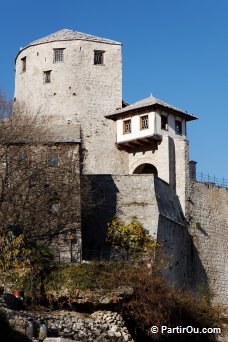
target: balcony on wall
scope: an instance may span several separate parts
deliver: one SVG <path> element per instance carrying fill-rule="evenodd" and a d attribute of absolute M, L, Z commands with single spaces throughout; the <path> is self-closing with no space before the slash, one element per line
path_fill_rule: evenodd
<path fill-rule="evenodd" d="M 146 110 L 132 113 L 128 112 L 123 115 L 119 115 L 116 119 L 116 144 L 118 149 L 125 149 L 125 150 L 141 148 L 144 146 L 148 148 L 149 146 L 152 149 L 157 149 L 158 142 L 162 140 L 162 135 L 157 133 L 156 118 L 156 112 L 152 111 L 144 111 Z"/>
<path fill-rule="evenodd" d="M 137 149 L 143 147 L 151 147 L 149 148 L 153 150 L 157 149 L 158 142 L 162 140 L 162 136 L 155 134 L 151 135 L 150 135 L 143 137 L 136 137 L 132 139 L 126 140 L 121 141 L 121 139 L 117 139 L 116 144 L 117 148 L 121 150 L 128 150 Z"/>
<path fill-rule="evenodd" d="M 186 139 L 186 121 L 190 121 L 198 118 L 182 110 L 172 106 L 160 100 L 153 97 L 150 97 L 129 105 L 123 106 L 123 108 L 117 109 L 114 113 L 104 116 L 108 119 L 115 121 L 116 125 L 116 144 L 119 149 L 133 149 L 145 147 L 146 148 L 157 149 L 158 144 L 160 143 L 164 135 L 169 136 L 175 139 Z"/>

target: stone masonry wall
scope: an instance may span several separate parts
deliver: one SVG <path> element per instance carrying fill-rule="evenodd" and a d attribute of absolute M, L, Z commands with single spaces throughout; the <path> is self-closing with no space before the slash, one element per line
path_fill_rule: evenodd
<path fill-rule="evenodd" d="M 192 181 L 190 184 L 189 191 L 187 217 L 189 221 L 189 229 L 203 265 L 207 274 L 209 283 L 212 291 L 215 295 L 215 301 L 220 302 L 227 303 L 228 301 L 227 285 L 228 281 L 227 253 L 228 239 L 228 189 L 223 188 L 210 184 L 201 183 Z M 201 280 L 201 272 L 195 267 L 193 277 L 194 275 L 194 282 L 200 286 Z"/>
<path fill-rule="evenodd" d="M 79 40 L 64 40 L 30 46 L 21 52 L 16 61 L 15 94 L 15 103 L 24 103 L 31 114 L 40 113 L 48 118 L 52 127 L 56 125 L 71 125 L 75 123 L 80 123 L 85 157 L 83 161 L 83 172 L 88 173 L 128 173 L 128 159 L 126 153 L 117 149 L 115 145 L 116 137 L 114 121 L 105 119 L 105 115 L 109 114 L 122 107 L 122 65 L 121 44 L 109 44 L 98 42 Z M 53 63 L 53 50 L 57 48 L 64 48 L 64 61 L 60 63 Z M 94 50 L 104 50 L 104 65 L 94 65 Z M 51 71 L 51 83 L 44 83 L 43 74 L 47 70 Z M 27 61 L 25 73 L 21 68 L 21 58 L 26 57 Z"/>
<path fill-rule="evenodd" d="M 170 282 L 179 287 L 185 286 L 188 282 L 191 274 L 189 265 L 192 260 L 196 263 L 200 262 L 197 253 L 192 244 L 192 240 L 189 234 L 179 199 L 171 186 L 159 178 L 152 175 L 87 175 L 82 177 L 82 226 L 83 258 L 88 259 L 95 257 L 104 257 L 109 255 L 107 250 L 106 237 L 107 225 L 114 215 L 125 222 L 129 222 L 133 216 L 137 217 L 139 221 L 143 223 L 144 227 L 162 244 L 164 252 L 169 256 L 169 267 L 165 273 Z M 203 268 L 199 264 L 198 269 Z M 194 254 L 191 258 L 191 253 Z"/>
<path fill-rule="evenodd" d="M 157 233 L 158 217 L 158 211 L 154 188 L 154 175 L 84 175 L 82 179 L 82 236 L 84 255 L 85 259 L 87 254 L 91 257 L 95 256 L 104 257 L 104 253 L 108 252 L 108 248 L 106 240 L 107 225 L 115 215 L 125 222 L 129 222 L 132 217 L 136 216 L 140 222 L 144 224 L 145 228 L 149 230 L 152 235 L 156 237 Z M 97 254 L 100 250 L 101 254 Z"/>

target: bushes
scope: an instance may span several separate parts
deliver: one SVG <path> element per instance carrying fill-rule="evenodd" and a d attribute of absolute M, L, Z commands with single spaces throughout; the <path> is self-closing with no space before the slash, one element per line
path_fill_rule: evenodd
<path fill-rule="evenodd" d="M 46 290 L 50 290 L 57 291 L 62 288 L 63 289 L 67 289 L 69 293 L 73 293 L 75 289 L 82 290 L 87 290 L 102 289 L 107 291 L 111 290 L 115 288 L 123 283 L 123 279 L 121 275 L 123 271 L 124 263 L 108 262 L 90 262 L 92 263 L 74 264 L 60 267 L 53 272 L 50 276 L 46 285 Z"/>
<path fill-rule="evenodd" d="M 191 292 L 177 290 L 168 286 L 164 278 L 155 269 L 149 269 L 145 267 L 140 267 L 137 272 L 125 273 L 125 281 L 133 287 L 133 295 L 131 299 L 123 304 L 120 309 L 124 319 L 134 324 L 135 337 L 148 335 L 147 336 L 152 338 L 161 337 L 159 334 L 155 335 L 156 334 L 151 335 L 150 330 L 151 326 L 159 326 L 164 325 L 172 327 L 180 326 L 185 327 L 190 326 L 202 328 L 218 326 L 219 319 L 221 312 L 221 308 L 210 306 L 207 301 L 200 298 L 196 298 Z"/>
<path fill-rule="evenodd" d="M 191 325 L 194 327 L 212 327 L 216 326 L 219 319 L 220 312 L 219 308 L 211 307 L 205 300 L 194 297 L 190 292 L 178 291 L 168 286 L 166 281 L 161 275 L 159 271 L 159 265 L 154 264 L 149 268 L 143 263 L 126 264 L 122 263 L 106 262 L 94 262 L 87 264 L 75 264 L 62 267 L 52 273 L 46 285 L 46 291 L 57 291 L 62 288 L 68 290 L 68 294 L 73 295 L 77 293 L 77 290 L 91 290 L 98 291 L 102 290 L 108 292 L 116 289 L 121 286 L 133 288 L 132 295 L 128 296 L 118 303 L 117 308 L 124 318 L 133 336 L 137 340 L 149 340 L 162 337 L 158 334 L 152 336 L 149 329 L 154 325 L 160 326 L 165 325 L 172 327 L 181 326 L 185 327 Z"/>
<path fill-rule="evenodd" d="M 136 217 L 131 218 L 131 223 L 127 224 L 114 217 L 111 221 L 108 226 L 107 236 L 107 240 L 113 247 L 118 247 L 126 253 L 127 261 L 129 258 L 139 259 L 149 254 L 154 254 L 155 250 L 158 246 L 157 242 L 155 240 L 144 227 L 143 224 L 138 221 Z"/>

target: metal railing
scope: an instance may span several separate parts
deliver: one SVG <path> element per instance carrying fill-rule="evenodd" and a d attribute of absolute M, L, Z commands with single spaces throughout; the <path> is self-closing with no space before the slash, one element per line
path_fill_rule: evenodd
<path fill-rule="evenodd" d="M 200 173 L 196 173 L 196 179 L 198 182 L 209 183 L 214 184 L 214 185 L 226 188 L 228 188 L 228 179 L 222 178 L 217 178 L 217 177 L 204 174 L 201 171 Z"/>

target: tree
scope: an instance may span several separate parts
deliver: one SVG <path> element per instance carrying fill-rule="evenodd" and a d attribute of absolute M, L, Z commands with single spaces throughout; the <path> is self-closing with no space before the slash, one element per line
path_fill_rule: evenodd
<path fill-rule="evenodd" d="M 41 240 L 49 243 L 59 250 L 61 259 L 69 260 L 72 253 L 72 242 L 73 240 L 74 258 L 78 258 L 80 254 L 80 181 L 79 158 L 79 144 L 74 142 L 74 136 L 78 134 L 78 125 L 72 126 L 57 125 L 51 126 L 49 121 L 39 113 L 35 115 L 27 111 L 26 107 L 21 105 L 14 105 L 13 114 L 6 118 L 10 104 L 6 105 L 6 98 L 0 95 L 0 112 L 3 118 L 0 122 L 0 220 L 2 228 L 11 225 L 18 226 L 23 231 L 25 238 L 31 241 Z M 66 235 L 70 232 L 72 237 L 71 241 L 67 240 Z"/>
<path fill-rule="evenodd" d="M 1 285 L 12 284 L 15 286 L 21 287 L 21 283 L 25 277 L 30 271 L 30 250 L 27 245 L 23 234 L 17 226 L 10 226 L 4 227 L 5 226 L 0 227 L 0 279 Z"/>
<path fill-rule="evenodd" d="M 150 252 L 155 250 L 158 245 L 153 237 L 149 235 L 149 233 L 144 227 L 137 219 L 136 217 L 133 217 L 130 223 L 126 224 L 118 219 L 114 217 L 108 226 L 107 236 L 107 240 L 112 246 L 116 246 L 125 251 L 126 253 L 127 259 L 130 257 L 136 258 L 141 257 L 146 254 Z"/>

